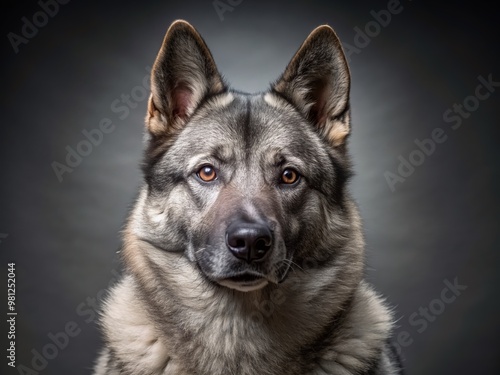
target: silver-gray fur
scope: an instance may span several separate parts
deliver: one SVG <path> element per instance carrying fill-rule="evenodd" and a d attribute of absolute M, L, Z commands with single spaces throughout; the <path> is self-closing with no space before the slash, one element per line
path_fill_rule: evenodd
<path fill-rule="evenodd" d="M 101 322 L 106 344 L 96 364 L 95 375 L 141 374 L 156 375 L 255 375 L 294 375 L 401 374 L 400 366 L 389 345 L 393 322 L 391 314 L 381 298 L 363 281 L 364 245 L 359 215 L 346 189 L 350 168 L 346 147 L 350 128 L 349 95 L 350 79 L 348 67 L 338 38 L 329 26 L 320 26 L 308 37 L 281 76 L 266 93 L 250 95 L 230 90 L 223 80 L 204 41 L 192 26 L 183 21 L 176 21 L 168 30 L 152 72 L 152 91 L 146 120 L 148 143 L 144 163 L 145 182 L 124 230 L 123 252 L 124 277 L 111 291 L 104 305 Z"/>

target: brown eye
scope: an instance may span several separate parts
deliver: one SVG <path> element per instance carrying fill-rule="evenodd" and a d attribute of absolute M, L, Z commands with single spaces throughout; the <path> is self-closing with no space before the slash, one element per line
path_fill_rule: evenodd
<path fill-rule="evenodd" d="M 201 168 L 197 173 L 198 177 L 203 181 L 205 182 L 209 182 L 214 181 L 217 177 L 217 175 L 214 167 L 209 165 L 206 165 Z"/>
<path fill-rule="evenodd" d="M 288 168 L 284 170 L 281 176 L 281 182 L 285 184 L 293 184 L 298 181 L 299 177 L 300 177 L 298 173 L 293 169 Z"/>

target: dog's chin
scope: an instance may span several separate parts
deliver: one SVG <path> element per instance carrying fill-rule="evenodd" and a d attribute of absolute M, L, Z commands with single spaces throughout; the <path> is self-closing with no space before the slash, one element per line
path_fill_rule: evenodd
<path fill-rule="evenodd" d="M 263 288 L 270 282 L 266 279 L 262 278 L 254 281 L 242 282 L 244 281 L 235 281 L 231 279 L 225 279 L 218 281 L 218 284 L 222 286 L 242 292 L 250 292 L 258 290 Z"/>
<path fill-rule="evenodd" d="M 249 292 L 258 290 L 263 288 L 270 283 L 268 279 L 260 275 L 257 275 L 245 273 L 238 275 L 229 277 L 217 280 L 216 282 L 220 285 L 225 287 L 243 292 Z"/>
<path fill-rule="evenodd" d="M 289 262 L 283 264 L 284 266 L 276 268 L 272 268 L 272 271 L 264 272 L 253 270 L 241 270 L 234 272 L 231 271 L 215 274 L 208 272 L 204 272 L 202 265 L 200 265 L 200 271 L 205 274 L 206 277 L 214 283 L 224 287 L 242 292 L 250 292 L 259 290 L 271 283 L 277 285 L 285 281 L 290 269 Z"/>

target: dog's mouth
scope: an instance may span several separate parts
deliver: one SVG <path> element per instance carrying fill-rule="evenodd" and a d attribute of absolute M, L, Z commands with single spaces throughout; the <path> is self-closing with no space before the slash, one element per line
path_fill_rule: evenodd
<path fill-rule="evenodd" d="M 245 272 L 245 273 L 240 274 L 219 280 L 218 283 L 223 286 L 240 291 L 244 292 L 248 292 L 260 289 L 266 286 L 269 282 L 263 275 L 252 273 Z"/>

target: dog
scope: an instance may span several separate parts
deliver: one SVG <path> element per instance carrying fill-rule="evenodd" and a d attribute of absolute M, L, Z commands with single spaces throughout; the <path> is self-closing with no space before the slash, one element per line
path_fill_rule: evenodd
<path fill-rule="evenodd" d="M 124 230 L 122 256 L 124 267 L 123 277 L 111 290 L 103 306 L 101 322 L 105 345 L 96 362 L 94 375 L 142 374 L 155 375 L 251 375 L 399 374 L 403 371 L 390 342 L 393 318 L 383 299 L 364 281 L 364 243 L 360 217 L 346 187 L 352 172 L 346 143 L 351 130 L 349 101 L 350 73 L 339 39 L 328 25 L 316 27 L 302 44 L 280 77 L 264 93 L 248 94 L 230 89 L 219 72 L 210 51 L 199 33 L 187 22 L 178 20 L 168 30 L 151 72 L 151 89 L 146 118 L 146 149 L 143 163 L 144 183 Z"/>

